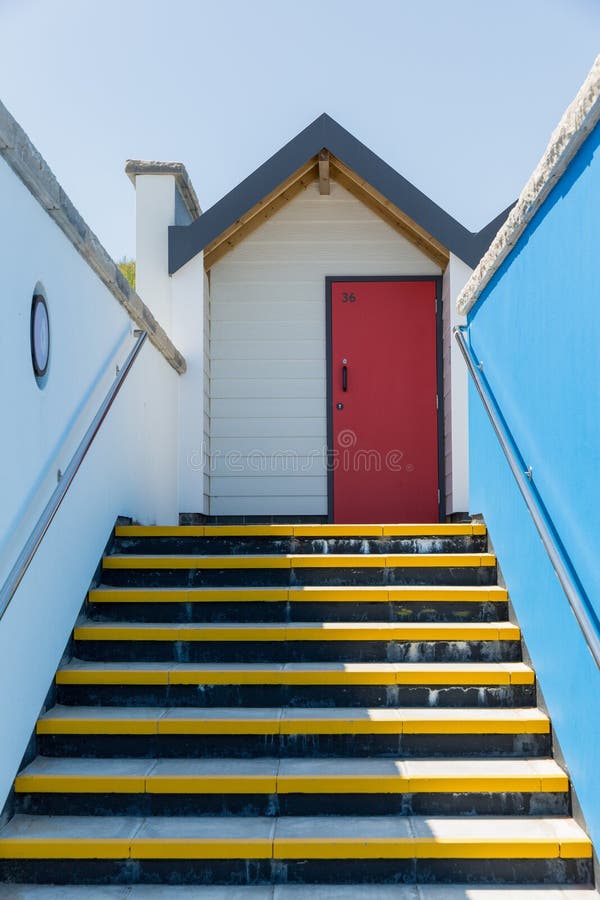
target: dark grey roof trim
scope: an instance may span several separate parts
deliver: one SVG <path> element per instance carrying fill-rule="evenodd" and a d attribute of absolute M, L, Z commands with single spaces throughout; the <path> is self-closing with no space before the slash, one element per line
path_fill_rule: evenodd
<path fill-rule="evenodd" d="M 472 233 L 442 209 L 326 114 L 322 114 L 273 156 L 189 226 L 170 226 L 169 231 L 169 270 L 172 275 L 261 200 L 323 148 L 327 149 L 398 207 L 450 251 L 472 267 L 476 266 L 497 230 L 508 214 L 510 207 L 478 233 Z"/>

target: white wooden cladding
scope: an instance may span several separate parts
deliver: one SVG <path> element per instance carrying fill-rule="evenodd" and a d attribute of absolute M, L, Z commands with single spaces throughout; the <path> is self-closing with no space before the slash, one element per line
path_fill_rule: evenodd
<path fill-rule="evenodd" d="M 210 512 L 214 515 L 324 515 L 327 511 L 327 484 L 325 464 L 326 418 L 325 276 L 438 275 L 440 268 L 337 183 L 332 183 L 332 194 L 321 196 L 315 182 L 220 260 L 211 270 L 210 311 Z"/>

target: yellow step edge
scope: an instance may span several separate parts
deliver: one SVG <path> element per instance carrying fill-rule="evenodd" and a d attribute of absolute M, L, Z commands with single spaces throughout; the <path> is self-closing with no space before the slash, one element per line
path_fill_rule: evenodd
<path fill-rule="evenodd" d="M 0 839 L 0 859 L 127 859 L 130 855 L 130 839 L 125 839 L 42 839 L 25 838 L 19 839 Z"/>
<path fill-rule="evenodd" d="M 430 710 L 406 709 L 399 711 L 383 709 L 365 710 L 365 716 L 350 718 L 303 716 L 301 711 L 286 710 L 288 716 L 282 717 L 279 709 L 271 716 L 256 718 L 162 717 L 154 719 L 114 718 L 43 717 L 38 720 L 36 730 L 38 734 L 144 734 L 148 735 L 177 734 L 379 734 L 497 734 L 550 733 L 549 719 L 539 711 L 525 714 L 518 710 L 516 715 L 510 717 L 473 715 L 471 710 L 460 710 L 461 719 L 451 710 L 437 710 L 433 717 Z"/>
<path fill-rule="evenodd" d="M 180 685 L 187 684 L 216 685 L 220 684 L 235 685 L 370 685 L 489 685 L 534 684 L 535 676 L 533 670 L 523 664 L 492 664 L 475 668 L 478 664 L 466 663 L 455 668 L 446 668 L 443 663 L 382 664 L 381 668 L 370 668 L 368 664 L 348 664 L 342 669 L 299 669 L 285 670 L 282 664 L 279 668 L 223 669 L 198 668 L 181 669 L 176 667 L 160 669 L 106 669 L 100 666 L 96 669 L 62 669 L 57 672 L 55 683 L 65 685 L 81 684 L 132 685 Z"/>
<path fill-rule="evenodd" d="M 239 838 L 227 840 L 211 840 L 192 838 L 182 839 L 152 839 L 134 838 L 131 842 L 131 859 L 152 859 L 156 858 L 175 859 L 272 859 L 273 843 L 272 838 L 239 840 Z"/>
<path fill-rule="evenodd" d="M 469 842 L 438 837 L 385 839 L 367 838 L 358 835 L 354 838 L 306 838 L 298 839 L 282 838 L 211 840 L 194 838 L 172 839 L 165 838 L 99 839 L 0 839 L 0 859 L 151 859 L 155 858 L 170 859 L 289 859 L 414 858 L 463 859 L 468 858 L 497 859 L 590 858 L 592 854 L 591 842 L 584 840 L 560 841 L 555 838 L 500 840 L 470 837 Z"/>
<path fill-rule="evenodd" d="M 56 684 L 67 685 L 83 685 L 90 684 L 113 685 L 162 685 L 166 686 L 170 683 L 169 676 L 169 670 L 158 669 L 154 670 L 147 669 L 139 670 L 123 669 L 115 670 L 100 667 L 96 670 L 63 669 L 57 671 L 55 680 Z"/>
<path fill-rule="evenodd" d="M 508 640 L 520 640 L 520 629 L 511 623 L 362 623 L 340 624 L 326 622 L 318 625 L 265 625 L 257 626 L 177 625 L 173 626 L 161 625 L 142 626 L 130 625 L 105 625 L 75 626 L 74 637 L 76 641 L 153 641 L 244 642 L 323 641 L 430 641 L 443 640 L 458 641 L 481 640 L 485 641 Z"/>
<path fill-rule="evenodd" d="M 539 776 L 484 776 L 480 777 L 464 776 L 438 778 L 430 776 L 423 778 L 396 776 L 355 776 L 277 776 L 277 793 L 312 793 L 316 794 L 359 793 L 492 793 L 519 792 L 529 793 L 548 792 L 566 792 L 568 788 L 568 778 L 556 776 L 555 781 L 545 784 Z"/>
<path fill-rule="evenodd" d="M 0 858 L 9 859 L 152 859 L 156 858 L 169 859 L 289 859 L 414 858 L 463 859 L 468 858 L 497 859 L 590 858 L 592 854 L 591 843 L 585 840 L 561 842 L 551 838 L 507 841 L 472 839 L 468 842 L 436 838 L 402 838 L 395 840 L 357 838 L 325 839 L 313 838 L 298 840 L 282 838 L 214 840 L 192 838 L 174 839 L 167 838 L 118 840 L 50 839 L 0 839 Z"/>
<path fill-rule="evenodd" d="M 107 556 L 103 558 L 103 569 L 211 569 L 336 568 L 376 568 L 489 567 L 497 565 L 494 554 L 483 553 L 447 554 L 432 554 L 290 554 L 255 556 L 197 556 L 169 555 L 151 556 L 131 554 Z"/>
<path fill-rule="evenodd" d="M 293 537 L 294 533 L 294 526 L 282 524 L 268 525 L 210 525 L 204 526 L 203 534 L 206 537 Z"/>
<path fill-rule="evenodd" d="M 423 715 L 417 710 L 414 716 L 407 716 L 404 710 L 401 717 L 385 716 L 385 711 L 381 710 L 384 714 L 374 718 L 357 718 L 344 721 L 336 718 L 316 720 L 308 716 L 303 719 L 301 714 L 281 719 L 281 734 L 289 734 L 463 734 L 494 734 L 549 733 L 549 721 L 538 717 L 507 719 L 499 718 L 491 719 L 472 719 L 467 716 L 461 719 L 450 716 L 439 716 L 434 719 Z"/>
<path fill-rule="evenodd" d="M 15 781 L 15 792 L 20 793 L 85 793 L 140 794 L 149 793 L 153 794 L 228 793 L 256 793 L 260 794 L 276 792 L 276 777 L 260 776 L 146 776 L 137 777 L 127 776 L 94 776 L 18 775 Z"/>
<path fill-rule="evenodd" d="M 584 839 L 560 840 L 560 858 L 591 858 L 593 854 L 593 849 L 591 841 Z"/>
<path fill-rule="evenodd" d="M 291 568 L 290 558 L 284 555 L 259 557 L 249 556 L 245 557 L 227 556 L 220 557 L 171 555 L 153 556 L 125 555 L 103 557 L 103 569 L 227 569 L 250 568 Z"/>
<path fill-rule="evenodd" d="M 509 734 L 520 733 L 526 724 L 525 732 L 541 734 L 549 733 L 550 727 L 549 721 L 542 718 L 533 717 L 524 720 L 494 719 L 470 721 L 466 718 L 460 719 L 450 716 L 427 720 L 417 715 L 414 718 L 404 715 L 402 723 L 402 734 L 465 734 L 469 733 L 488 734 Z"/>
<path fill-rule="evenodd" d="M 16 777 L 14 784 L 15 793 L 109 793 L 116 794 L 129 793 L 134 794 L 146 792 L 146 779 L 142 776 L 81 776 L 59 775 L 31 775 L 23 774 Z"/>
<path fill-rule="evenodd" d="M 97 734 L 118 735 L 123 734 L 154 735 L 158 733 L 158 719 L 129 719 L 125 718 L 119 719 L 110 718 L 106 719 L 98 718 L 42 718 L 37 720 L 36 729 L 36 734 Z"/>
<path fill-rule="evenodd" d="M 305 793 L 317 794 L 342 793 L 443 793 L 566 792 L 569 784 L 567 775 L 558 775 L 542 777 L 534 775 L 508 776 L 504 775 L 439 777 L 360 775 L 334 776 L 328 775 L 280 776 L 223 776 L 219 775 L 119 776 L 18 775 L 15 781 L 15 792 L 21 793 L 202 794 L 240 793 L 244 794 Z"/>
<path fill-rule="evenodd" d="M 101 626 L 79 626 L 74 629 L 74 639 L 80 641 L 159 641 L 163 642 L 182 641 L 247 641 L 278 642 L 287 641 L 285 626 L 267 626 L 263 628 L 247 627 L 232 628 L 181 626 L 152 626 L 148 627 L 103 625 Z"/>
<path fill-rule="evenodd" d="M 510 841 L 476 839 L 470 838 L 469 842 L 436 838 L 413 838 L 383 839 L 357 837 L 325 840 L 318 838 L 289 839 L 275 837 L 272 858 L 281 859 L 353 859 L 395 858 L 400 859 L 415 858 L 462 859 L 466 858 L 495 859 L 519 858 L 524 859 L 558 858 L 560 853 L 560 843 L 553 838 Z"/>
<path fill-rule="evenodd" d="M 220 602 L 393 602 L 505 602 L 508 597 L 506 589 L 494 586 L 459 586 L 455 587 L 401 586 L 394 587 L 380 586 L 366 588 L 354 586 L 342 587 L 318 587 L 307 586 L 300 588 L 198 588 L 97 588 L 89 591 L 88 600 L 93 603 L 161 603 Z"/>
<path fill-rule="evenodd" d="M 360 536 L 364 537 L 395 536 L 405 536 L 414 537 L 427 536 L 436 537 L 481 534 L 486 534 L 486 526 L 480 523 L 443 523 L 435 524 L 382 524 L 348 525 L 339 524 L 287 525 L 167 526 L 141 526 L 137 525 L 117 526 L 114 533 L 118 537 L 201 537 L 246 536 L 283 537 Z"/>

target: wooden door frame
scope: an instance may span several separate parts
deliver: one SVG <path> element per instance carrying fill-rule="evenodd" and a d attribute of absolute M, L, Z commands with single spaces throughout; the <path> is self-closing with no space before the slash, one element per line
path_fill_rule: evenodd
<path fill-rule="evenodd" d="M 327 522 L 333 522 L 334 509 L 333 426 L 333 411 L 332 407 L 333 389 L 332 348 L 332 284 L 343 282 L 433 282 L 435 286 L 436 310 L 436 386 L 438 399 L 437 418 L 438 444 L 438 488 L 439 492 L 438 515 L 440 523 L 445 519 L 445 450 L 444 427 L 443 326 L 442 291 L 443 275 L 401 276 L 344 276 L 325 276 L 326 346 L 326 410 L 327 432 Z"/>

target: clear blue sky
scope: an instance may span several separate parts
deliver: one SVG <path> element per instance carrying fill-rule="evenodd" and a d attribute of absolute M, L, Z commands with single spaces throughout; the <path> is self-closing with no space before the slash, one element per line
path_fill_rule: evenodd
<path fill-rule="evenodd" d="M 518 194 L 541 154 L 551 132 L 600 50 L 600 0 L 322 0 L 318 3 L 291 0 L 0 0 L 0 97 L 31 137 L 84 217 L 113 256 L 134 255 L 134 192 L 123 170 L 126 157 L 184 161 L 205 210 L 324 110 L 469 228 L 478 230 Z"/>

